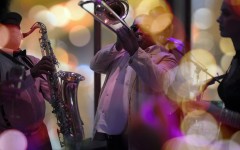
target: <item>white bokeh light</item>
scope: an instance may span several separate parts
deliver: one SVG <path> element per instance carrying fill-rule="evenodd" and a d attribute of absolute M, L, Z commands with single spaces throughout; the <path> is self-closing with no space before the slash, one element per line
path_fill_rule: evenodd
<path fill-rule="evenodd" d="M 37 22 L 42 22 L 47 28 L 47 30 L 49 30 L 53 29 L 53 25 L 57 24 L 56 23 L 56 19 L 55 15 L 50 12 L 47 10 L 42 10 L 37 13 L 36 14 L 34 17 L 34 20 Z"/>
<path fill-rule="evenodd" d="M 213 14 L 211 10 L 207 8 L 202 8 L 198 9 L 194 12 L 193 17 L 193 23 L 200 29 L 205 30 L 209 28 L 213 25 Z"/>
<path fill-rule="evenodd" d="M 72 19 L 70 20 L 79 20 L 83 18 L 87 13 L 87 12 L 78 5 L 79 0 L 72 0 L 68 2 L 67 1 L 66 6 L 71 14 L 70 18 Z"/>
<path fill-rule="evenodd" d="M 82 82 L 78 85 L 81 87 L 85 87 L 88 86 L 93 85 L 94 73 L 90 68 L 89 65 L 81 65 L 77 67 L 75 71 L 85 77 L 85 80 L 81 81 Z"/>
<path fill-rule="evenodd" d="M 28 13 L 28 17 L 31 18 L 35 18 L 35 17 L 39 12 L 43 11 L 47 11 L 48 10 L 47 7 L 46 7 L 42 5 L 36 5 L 32 7 L 31 8 Z"/>
<path fill-rule="evenodd" d="M 71 12 L 70 14 L 69 9 L 61 5 L 55 5 L 49 9 L 51 13 L 53 13 L 56 17 L 56 24 L 53 24 L 58 27 L 63 27 L 69 23 L 71 16 Z"/>
<path fill-rule="evenodd" d="M 235 52 L 235 50 L 232 42 L 230 38 L 221 38 L 219 44 L 221 50 L 225 55 L 234 56 Z"/>
<path fill-rule="evenodd" d="M 1 39 L 0 42 L 0 48 L 3 48 L 7 43 L 9 39 L 9 32 L 7 28 L 5 26 L 1 25 L 0 26 L 0 30 L 1 36 L 4 35 L 5 37 L 4 38 L 0 38 Z"/>
<path fill-rule="evenodd" d="M 187 135 L 193 135 L 200 136 L 210 143 L 218 139 L 220 135 L 219 124 L 217 124 L 216 120 L 209 114 L 205 112 L 196 110 L 187 114 L 184 118 L 182 122 L 181 128 L 183 132 Z"/>
<path fill-rule="evenodd" d="M 220 62 L 221 66 L 221 67 L 224 72 L 228 70 L 232 59 L 233 57 L 234 56 L 224 55 L 223 55 Z"/>
<path fill-rule="evenodd" d="M 72 44 L 76 46 L 80 47 L 84 46 L 89 43 L 91 38 L 91 34 L 90 30 L 86 27 L 82 26 L 78 25 L 80 26 L 76 26 L 71 29 L 69 33 L 69 38 Z"/>
<path fill-rule="evenodd" d="M 2 133 L 1 132 L 0 139 L 0 149 L 3 150 L 26 150 L 27 146 L 27 140 L 24 134 L 17 130 L 10 129 L 12 130 L 7 130 Z"/>

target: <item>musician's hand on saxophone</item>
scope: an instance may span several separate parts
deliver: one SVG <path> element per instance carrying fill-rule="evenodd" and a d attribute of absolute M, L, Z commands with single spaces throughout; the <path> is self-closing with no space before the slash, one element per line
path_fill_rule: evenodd
<path fill-rule="evenodd" d="M 42 74 L 49 75 L 52 73 L 50 72 L 54 72 L 54 67 L 55 67 L 51 61 L 51 60 L 50 56 L 43 56 L 41 60 L 32 68 L 30 70 L 31 74 L 33 78 L 40 77 Z"/>

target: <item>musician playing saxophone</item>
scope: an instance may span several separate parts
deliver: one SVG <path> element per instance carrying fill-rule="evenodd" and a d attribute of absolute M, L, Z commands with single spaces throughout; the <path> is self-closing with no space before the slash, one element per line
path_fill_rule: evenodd
<path fill-rule="evenodd" d="M 23 37 L 21 32 L 20 25 L 22 18 L 18 13 L 12 12 L 4 13 L 0 18 L 0 88 L 0 134 L 10 129 L 16 129 L 23 133 L 27 140 L 27 150 L 51 150 L 52 148 L 46 126 L 43 121 L 45 114 L 45 103 L 44 99 L 50 100 L 50 94 L 48 84 L 46 80 L 46 75 L 53 71 L 53 66 L 49 58 L 45 56 L 40 60 L 34 56 L 26 55 L 26 51 L 19 50 L 20 44 Z M 17 66 L 22 66 L 24 70 L 25 77 L 20 81 L 15 82 L 21 82 L 21 88 L 13 86 L 12 87 L 14 80 L 12 80 L 10 71 L 10 69 Z M 8 144 L 13 144 L 10 140 Z"/>

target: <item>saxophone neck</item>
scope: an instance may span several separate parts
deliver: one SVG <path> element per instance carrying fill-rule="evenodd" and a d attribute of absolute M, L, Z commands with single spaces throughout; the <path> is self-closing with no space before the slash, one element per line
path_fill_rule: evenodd
<path fill-rule="evenodd" d="M 22 33 L 23 38 L 27 37 L 29 35 L 38 28 L 41 28 L 40 23 L 38 22 L 34 23 L 33 25 L 28 32 Z"/>

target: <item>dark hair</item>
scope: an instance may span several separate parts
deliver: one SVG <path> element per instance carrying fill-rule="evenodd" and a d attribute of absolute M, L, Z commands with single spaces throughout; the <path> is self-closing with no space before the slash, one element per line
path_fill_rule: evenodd
<path fill-rule="evenodd" d="M 240 17 L 240 0 L 224 0 L 223 3 L 224 3 L 231 7 L 232 12 Z"/>

